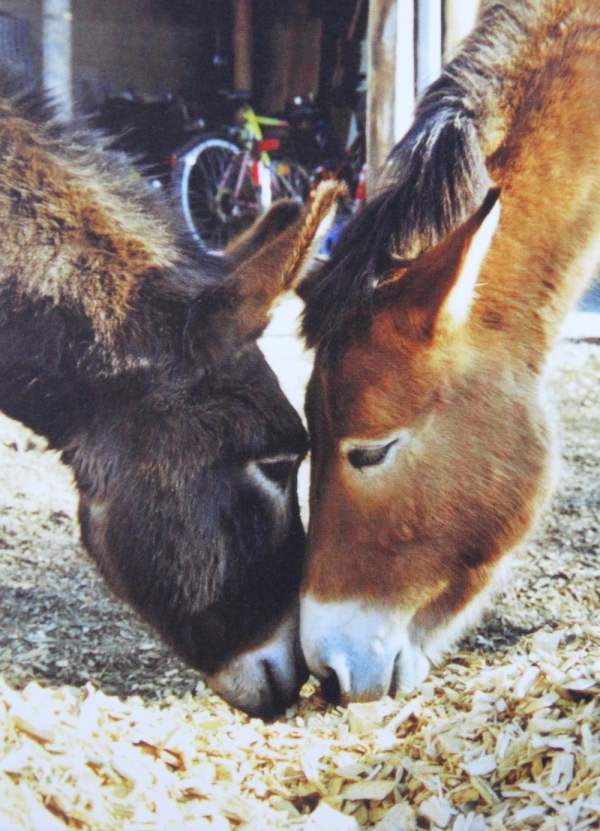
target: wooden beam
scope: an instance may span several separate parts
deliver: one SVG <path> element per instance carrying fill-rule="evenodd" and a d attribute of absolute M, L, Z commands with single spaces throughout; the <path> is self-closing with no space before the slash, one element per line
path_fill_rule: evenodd
<path fill-rule="evenodd" d="M 397 0 L 396 7 L 396 33 L 394 101 L 394 144 L 402 137 L 412 122 L 415 102 L 415 83 L 416 79 L 415 50 L 414 46 L 415 30 L 414 0 Z"/>
<path fill-rule="evenodd" d="M 386 157 L 394 142 L 394 102 L 396 23 L 396 0 L 370 0 L 368 23 L 368 77 L 367 100 L 367 188 L 370 195 L 374 192 L 378 178 Z"/>
<path fill-rule="evenodd" d="M 378 178 L 388 153 L 410 125 L 414 108 L 415 92 L 414 7 L 414 0 L 370 0 L 368 26 L 368 80 L 367 103 L 367 147 L 368 191 L 372 194 L 376 190 Z"/>
<path fill-rule="evenodd" d="M 308 8 L 306 14 L 297 20 L 297 24 L 293 24 L 296 47 L 295 53 L 296 59 L 291 69 L 289 97 L 297 95 L 305 97 L 316 94 L 318 90 L 321 59 L 322 21 L 320 17 L 308 15 Z M 295 28 L 298 23 L 301 29 Z"/>
<path fill-rule="evenodd" d="M 233 49 L 234 53 L 234 86 L 236 90 L 252 90 L 252 0 L 235 0 L 234 9 Z"/>

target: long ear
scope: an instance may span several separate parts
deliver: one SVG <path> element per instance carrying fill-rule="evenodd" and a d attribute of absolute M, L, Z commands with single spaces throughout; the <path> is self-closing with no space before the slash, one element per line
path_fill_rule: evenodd
<path fill-rule="evenodd" d="M 309 207 L 300 218 L 290 224 L 279 233 L 272 233 L 272 223 L 267 216 L 263 221 L 265 228 L 271 228 L 265 236 L 267 241 L 257 246 L 244 243 L 234 250 L 235 266 L 233 273 L 225 281 L 223 288 L 235 298 L 232 311 L 228 313 L 229 326 L 233 325 L 239 338 L 258 337 L 267 325 L 272 307 L 281 294 L 293 288 L 318 251 L 323 238 L 334 219 L 338 203 L 346 194 L 346 187 L 337 182 L 326 182 L 319 186 Z M 244 251 L 251 251 L 250 256 L 243 256 Z M 270 212 L 279 210 L 276 204 Z"/>
<path fill-rule="evenodd" d="M 468 321 L 472 305 L 475 298 L 478 278 L 498 225 L 500 214 L 499 189 L 491 189 L 478 210 L 465 222 L 413 262 L 399 268 L 377 288 L 378 304 L 386 305 L 391 302 L 400 302 L 414 328 L 427 337 L 440 332 L 450 333 L 456 331 Z"/>
<path fill-rule="evenodd" d="M 338 208 L 348 197 L 348 192 L 345 184 L 335 181 L 329 181 L 320 184 L 315 194 L 311 205 L 300 226 L 291 251 L 285 266 L 284 280 L 287 288 L 296 290 L 304 277 L 311 269 L 323 244 L 334 222 Z"/>
<path fill-rule="evenodd" d="M 284 199 L 275 202 L 267 212 L 253 223 L 248 229 L 233 240 L 223 252 L 235 269 L 267 245 L 299 219 L 304 211 L 302 204 L 294 200 Z"/>

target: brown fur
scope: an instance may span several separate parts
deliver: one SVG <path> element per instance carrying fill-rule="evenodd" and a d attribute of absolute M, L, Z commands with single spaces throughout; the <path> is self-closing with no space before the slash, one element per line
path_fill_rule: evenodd
<path fill-rule="evenodd" d="M 292 281 L 303 268 L 319 235 L 319 227 L 336 209 L 338 204 L 347 194 L 345 186 L 334 181 L 322 183 L 316 191 L 311 204 L 305 212 L 301 212 L 294 203 L 282 202 L 270 209 L 275 215 L 263 234 L 259 234 L 261 245 L 254 250 L 249 250 L 245 238 L 235 242 L 228 251 L 240 258 L 240 265 L 227 280 L 225 285 L 240 286 L 236 291 L 238 303 L 244 307 L 244 315 L 225 313 L 220 320 L 223 336 L 236 327 L 243 327 L 254 335 L 260 333 L 268 323 L 273 305 L 282 293 L 290 289 Z M 282 230 L 278 228 L 277 218 L 280 213 L 286 216 L 286 227 Z M 297 210 L 297 219 L 290 221 L 294 206 Z"/>
<path fill-rule="evenodd" d="M 522 541 L 540 513 L 553 481 L 552 425 L 540 396 L 544 365 L 561 323 L 591 275 L 599 253 L 600 215 L 600 13 L 597 2 L 541 0 L 516 3 L 483 2 L 478 27 L 420 103 L 413 127 L 392 155 L 384 188 L 349 228 L 331 264 L 300 288 L 307 301 L 305 334 L 319 349 L 306 401 L 312 440 L 311 518 L 304 591 L 321 601 L 361 600 L 414 611 L 410 631 L 417 642 L 425 642 L 430 632 L 442 629 L 487 585 L 500 558 Z M 459 281 L 466 254 L 487 211 L 477 213 L 486 179 L 500 189 L 501 222 L 482 265 L 466 323 L 454 323 L 447 301 Z M 402 429 L 411 430 L 411 440 L 388 467 L 356 469 L 348 462 L 347 443 L 381 439 Z M 447 142 L 449 123 L 459 132 L 459 140 Z M 408 206 L 403 214 L 392 213 L 392 206 Z M 486 167 L 479 170 L 478 152 Z"/>
<path fill-rule="evenodd" d="M 141 198 L 143 192 L 131 167 L 118 167 L 113 155 L 111 170 L 102 168 L 100 155 L 79 144 L 76 135 L 53 136 L 51 125 L 33 123 L 19 115 L 18 103 L 8 111 L 0 121 L 0 146 L 3 150 L 3 161 L 0 170 L 0 223 L 18 225 L 17 232 L 6 237 L 3 246 L 2 278 L 16 277 L 22 294 L 81 309 L 91 322 L 99 339 L 109 343 L 133 305 L 138 287 L 157 270 L 174 265 L 177 259 L 175 234 L 166 221 L 156 222 L 156 210 L 149 213 Z"/>
<path fill-rule="evenodd" d="M 225 257 L 206 256 L 182 240 L 164 205 L 131 170 L 130 161 L 104 149 L 107 139 L 74 125 L 58 125 L 45 99 L 0 67 L 0 410 L 42 435 L 71 468 L 78 491 L 82 541 L 109 584 L 189 662 L 203 672 L 226 699 L 254 714 L 273 715 L 289 706 L 305 676 L 298 640 L 297 600 L 301 577 L 304 537 L 295 487 L 298 463 L 306 451 L 307 438 L 299 416 L 286 399 L 255 340 L 268 322 L 270 307 L 284 288 L 284 265 L 291 251 L 290 229 L 302 226 L 297 205 L 275 205 Z M 319 201 L 305 223 L 312 228 Z"/>

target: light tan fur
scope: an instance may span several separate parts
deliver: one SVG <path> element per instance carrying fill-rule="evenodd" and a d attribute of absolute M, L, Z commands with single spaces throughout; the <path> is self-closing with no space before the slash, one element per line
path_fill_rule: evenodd
<path fill-rule="evenodd" d="M 304 331 L 318 351 L 306 402 L 312 442 L 311 513 L 304 591 L 308 609 L 354 602 L 358 608 L 410 611 L 409 637 L 417 647 L 438 641 L 487 586 L 502 557 L 519 545 L 534 525 L 552 489 L 555 458 L 552 419 L 542 400 L 544 366 L 563 320 L 591 276 L 600 251 L 600 6 L 588 0 L 527 0 L 521 3 L 483 2 L 478 27 L 419 105 L 414 127 L 392 155 L 386 188 L 354 223 L 330 266 L 301 289 L 308 302 Z M 314 631 L 307 621 L 314 666 L 324 663 L 317 646 L 345 633 Z M 481 204 L 487 181 L 499 190 L 500 224 L 479 235 L 498 195 L 492 189 Z M 357 256 L 369 256 L 369 242 L 381 248 L 360 273 L 353 264 L 353 239 Z M 391 443 L 379 461 L 361 466 L 366 449 Z M 385 215 L 398 204 L 407 208 L 407 215 Z M 475 257 L 472 248 L 483 239 L 487 247 Z M 472 262 L 480 264 L 478 275 L 466 274 Z M 377 684 L 356 694 L 369 697 Z M 354 667 L 365 665 L 354 655 Z"/>

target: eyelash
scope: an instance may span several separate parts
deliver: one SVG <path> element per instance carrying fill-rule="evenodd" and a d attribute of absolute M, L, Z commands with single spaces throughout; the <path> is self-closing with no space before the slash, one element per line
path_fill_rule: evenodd
<path fill-rule="evenodd" d="M 382 446 L 359 448 L 355 448 L 349 451 L 347 455 L 348 460 L 353 467 L 359 470 L 365 467 L 369 467 L 378 465 L 383 462 L 391 448 L 397 443 L 397 438 Z"/>

